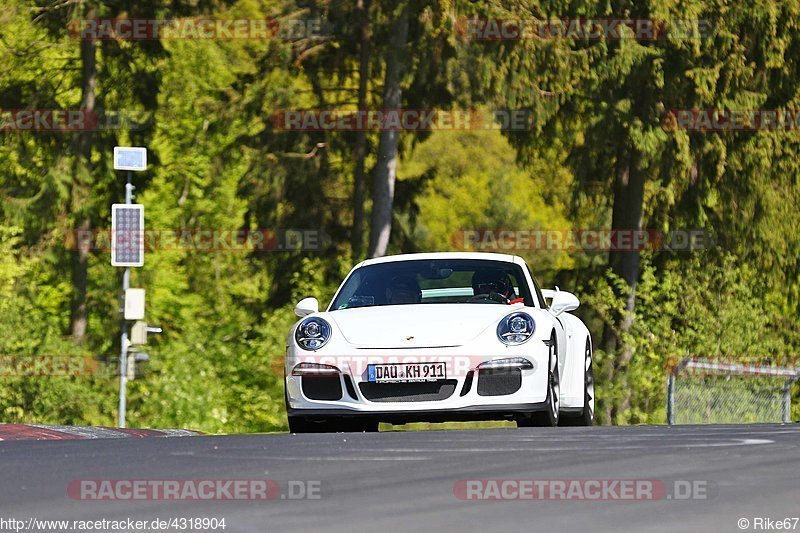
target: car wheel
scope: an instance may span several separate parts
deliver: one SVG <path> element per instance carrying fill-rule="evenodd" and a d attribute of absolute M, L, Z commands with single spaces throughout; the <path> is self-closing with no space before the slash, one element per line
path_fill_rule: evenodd
<path fill-rule="evenodd" d="M 593 356 L 590 339 L 587 337 L 585 351 L 584 393 L 584 406 L 582 411 L 578 415 L 570 414 L 564 414 L 561 418 L 561 425 L 572 426 L 592 426 L 594 422 L 595 404 L 594 379 L 593 372 Z"/>
<path fill-rule="evenodd" d="M 518 427 L 552 427 L 558 425 L 559 417 L 559 408 L 560 386 L 557 353 L 558 355 L 555 332 L 551 333 L 548 361 L 548 387 L 546 403 L 548 409 L 534 412 L 528 416 L 517 420 Z"/>

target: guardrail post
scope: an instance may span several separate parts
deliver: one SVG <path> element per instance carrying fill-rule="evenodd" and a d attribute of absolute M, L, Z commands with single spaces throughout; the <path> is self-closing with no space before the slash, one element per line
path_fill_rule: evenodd
<path fill-rule="evenodd" d="M 787 424 L 791 422 L 791 386 L 795 379 L 791 378 L 785 381 L 784 386 L 782 390 L 782 423 Z"/>
<path fill-rule="evenodd" d="M 693 358 L 689 357 L 685 357 L 669 372 L 667 383 L 667 421 L 670 426 L 675 425 L 675 380 L 678 374 L 689 362 Z"/>
<path fill-rule="evenodd" d="M 674 380 L 675 378 L 674 373 L 670 372 L 667 382 L 667 421 L 670 426 L 675 425 L 674 400 L 674 389 L 675 385 Z"/>

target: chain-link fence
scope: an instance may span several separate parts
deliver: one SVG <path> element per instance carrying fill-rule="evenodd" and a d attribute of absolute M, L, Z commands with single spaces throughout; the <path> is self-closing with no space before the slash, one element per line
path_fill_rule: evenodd
<path fill-rule="evenodd" d="M 712 360 L 685 358 L 673 369 L 668 378 L 667 391 L 667 416 L 669 424 L 704 424 L 790 422 L 791 386 L 800 376 L 798 368 L 782 368 L 767 366 L 732 364 Z"/>

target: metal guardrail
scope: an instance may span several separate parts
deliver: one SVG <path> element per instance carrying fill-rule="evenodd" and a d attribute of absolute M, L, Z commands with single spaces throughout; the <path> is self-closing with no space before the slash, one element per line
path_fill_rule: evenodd
<path fill-rule="evenodd" d="M 728 377 L 736 375 L 760 377 L 778 379 L 783 378 L 784 380 L 781 390 L 781 419 L 783 423 L 791 423 L 791 386 L 800 379 L 800 368 L 782 368 L 762 365 L 725 363 L 712 360 L 692 357 L 686 357 L 671 370 L 667 382 L 667 420 L 669 425 L 675 425 L 676 413 L 675 399 L 676 395 L 676 380 L 682 371 L 698 370 L 703 371 L 705 376 Z"/>

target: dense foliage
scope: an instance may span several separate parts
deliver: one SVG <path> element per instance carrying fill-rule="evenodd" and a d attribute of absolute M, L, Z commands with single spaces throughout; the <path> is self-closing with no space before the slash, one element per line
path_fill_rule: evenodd
<path fill-rule="evenodd" d="M 128 389 L 130 426 L 188 427 L 211 432 L 283 430 L 282 359 L 294 302 L 308 295 L 327 301 L 348 269 L 376 247 L 365 247 L 376 227 L 392 227 L 387 253 L 461 249 L 458 232 L 468 229 L 526 229 L 645 228 L 662 232 L 690 228 L 714 234 L 714 248 L 690 251 L 652 250 L 624 255 L 574 250 L 521 250 L 544 286 L 572 287 L 583 302 L 579 313 L 594 332 L 598 366 L 598 418 L 601 423 L 663 423 L 667 367 L 679 356 L 789 357 L 800 350 L 800 175 L 797 131 L 689 131 L 664 127 L 670 109 L 800 109 L 800 0 L 624 1 L 595 2 L 466 0 L 344 1 L 239 0 L 183 2 L 8 0 L 0 10 L 0 111 L 27 109 L 94 109 L 125 114 L 124 125 L 90 132 L 0 130 L 0 355 L 65 354 L 94 357 L 100 369 L 91 376 L 59 377 L 0 376 L 0 421 L 113 425 L 115 418 L 121 270 L 110 266 L 108 250 L 96 249 L 83 256 L 75 249 L 75 230 L 110 228 L 110 205 L 123 199 L 125 175 L 110 168 L 113 145 L 146 145 L 150 152 L 149 171 L 135 174 L 136 201 L 145 205 L 147 228 L 158 231 L 312 230 L 325 234 L 317 250 L 206 250 L 184 246 L 155 246 L 132 276 L 132 286 L 147 288 L 147 321 L 165 328 L 146 347 L 150 357 Z M 408 109 L 525 110 L 531 126 L 520 132 L 496 129 L 400 133 L 395 140 L 376 131 L 281 131 L 271 119 L 282 109 L 378 109 L 397 98 Z M 706 21 L 711 33 L 700 38 L 469 40 L 461 24 L 465 18 L 641 18 Z M 226 19 L 273 18 L 288 27 L 294 21 L 319 21 L 319 34 L 278 34 L 266 39 L 190 39 L 82 41 L 69 31 L 71 21 L 98 17 L 159 19 L 202 16 Z M 391 179 L 390 221 L 368 215 L 386 197 L 369 193 L 386 190 Z M 394 150 L 397 154 L 396 178 L 384 168 Z M 641 183 L 640 199 L 625 188 Z"/>

